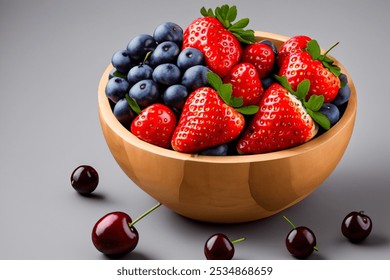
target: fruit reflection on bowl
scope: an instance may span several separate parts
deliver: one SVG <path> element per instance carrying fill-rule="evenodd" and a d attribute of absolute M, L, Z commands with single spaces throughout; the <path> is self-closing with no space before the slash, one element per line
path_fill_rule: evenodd
<path fill-rule="evenodd" d="M 112 65 L 108 66 L 101 79 L 98 91 L 98 108 L 100 121 L 103 133 L 110 151 L 121 168 L 132 181 L 148 194 L 175 212 L 186 217 L 201 221 L 223 223 L 234 223 L 258 220 L 275 214 L 299 202 L 319 187 L 335 168 L 345 152 L 353 131 L 357 106 L 356 90 L 351 77 L 341 63 L 335 58 L 335 62 L 347 76 L 351 90 L 351 96 L 341 120 L 328 131 L 308 142 L 293 148 L 281 151 L 255 155 L 225 156 L 209 156 L 181 153 L 151 145 L 139 139 L 129 132 L 114 116 L 105 92 L 105 88 Z M 255 32 L 256 40 L 268 39 L 278 47 L 289 37 L 263 32 Z"/>

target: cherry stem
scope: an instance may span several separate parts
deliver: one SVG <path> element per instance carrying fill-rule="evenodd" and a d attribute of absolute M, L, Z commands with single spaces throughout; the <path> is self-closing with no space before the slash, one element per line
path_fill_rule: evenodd
<path fill-rule="evenodd" d="M 243 241 L 247 239 L 245 238 L 240 238 L 238 239 L 230 242 L 233 244 L 235 244 Z"/>
<path fill-rule="evenodd" d="M 315 246 L 312 248 L 316 251 L 318 251 L 318 247 L 316 246 Z"/>
<path fill-rule="evenodd" d="M 128 224 L 130 228 L 131 227 L 132 227 L 139 221 L 152 212 L 162 205 L 163 204 L 159 203 L 144 213 L 135 220 Z"/>
<path fill-rule="evenodd" d="M 296 228 L 294 224 L 285 216 L 283 214 L 283 218 L 293 227 L 291 228 Z"/>

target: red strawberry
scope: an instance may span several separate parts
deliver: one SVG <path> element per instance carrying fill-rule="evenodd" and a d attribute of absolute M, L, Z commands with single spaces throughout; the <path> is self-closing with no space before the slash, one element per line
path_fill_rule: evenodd
<path fill-rule="evenodd" d="M 257 43 L 246 46 L 243 52 L 242 59 L 243 62 L 248 62 L 252 64 L 256 67 L 260 79 L 262 79 L 269 75 L 272 71 L 274 66 L 275 60 L 275 54 L 271 47 L 267 44 L 261 42 L 257 42 Z"/>
<path fill-rule="evenodd" d="M 311 38 L 307 36 L 302 35 L 298 35 L 290 38 L 281 45 L 278 51 L 278 63 L 279 67 L 281 66 L 285 58 L 292 54 L 294 54 L 298 53 L 302 51 L 306 48 L 308 42 L 311 41 Z"/>
<path fill-rule="evenodd" d="M 239 111 L 245 112 L 247 108 L 253 114 L 258 110 L 257 106 L 251 106 L 234 109 L 233 106 L 241 106 L 243 100 L 232 97 L 232 87 L 228 84 L 222 84 L 222 80 L 213 72 L 209 72 L 207 75 L 209 83 L 216 88 L 216 90 L 210 87 L 200 87 L 189 95 L 184 106 L 177 126 L 172 137 L 171 144 L 174 150 L 186 153 L 196 153 L 208 148 L 224 144 L 230 142 L 238 137 L 244 128 L 245 121 L 243 116 Z"/>
<path fill-rule="evenodd" d="M 155 103 L 142 110 L 138 116 L 132 122 L 130 130 L 135 136 L 146 142 L 165 148 L 169 148 L 172 135 L 176 125 L 176 117 L 172 110 L 166 106 L 158 103 Z"/>
<path fill-rule="evenodd" d="M 314 95 L 323 95 L 325 99 L 325 102 L 332 102 L 336 96 L 340 88 L 340 81 L 338 77 L 340 73 L 340 68 L 332 63 L 334 63 L 334 61 L 326 55 L 335 45 L 324 54 L 321 54 L 321 50 L 316 40 L 312 40 L 308 42 L 305 50 L 290 55 L 286 57 L 281 66 L 279 72 L 279 76 L 286 76 L 293 89 L 295 90 L 297 86 L 302 80 L 306 79 L 310 80 L 311 86 L 307 97 Z"/>
<path fill-rule="evenodd" d="M 322 114 L 318 111 L 321 107 L 323 103 L 323 97 L 319 96 L 312 96 L 309 101 L 305 101 L 305 96 L 310 86 L 310 82 L 306 80 L 301 83 L 296 92 L 292 91 L 285 77 L 277 77 L 280 82 L 284 84 L 288 89 L 277 83 L 272 84 L 265 92 L 259 106 L 259 111 L 253 118 L 237 144 L 237 149 L 240 154 L 254 154 L 271 152 L 289 148 L 299 145 L 308 141 L 314 137 L 318 130 L 317 122 L 326 129 L 330 128 L 329 120 Z"/>
<path fill-rule="evenodd" d="M 204 54 L 206 64 L 210 69 L 221 77 L 227 75 L 234 66 L 240 61 L 242 54 L 241 42 L 250 43 L 254 41 L 254 30 L 242 30 L 247 26 L 250 21 L 246 18 L 240 20 L 233 24 L 231 23 L 236 19 L 237 11 L 235 6 L 230 7 L 226 4 L 221 7 L 217 7 L 214 13 L 211 9 L 207 10 L 203 7 L 200 11 L 204 17 L 199 18 L 195 20 L 184 30 L 183 39 L 183 48 L 192 47 L 199 49 Z"/>
<path fill-rule="evenodd" d="M 251 105 L 258 105 L 259 102 L 263 93 L 263 88 L 257 72 L 255 67 L 252 64 L 244 62 L 246 63 L 240 63 L 235 66 L 227 76 L 223 79 L 224 83 L 228 83 L 232 84 L 232 95 L 237 98 L 242 97 L 244 106 Z"/>

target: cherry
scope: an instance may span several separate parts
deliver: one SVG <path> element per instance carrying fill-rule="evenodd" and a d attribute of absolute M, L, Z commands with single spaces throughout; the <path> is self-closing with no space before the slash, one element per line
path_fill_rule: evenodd
<path fill-rule="evenodd" d="M 99 177 L 97 171 L 92 167 L 88 165 L 80 165 L 72 172 L 71 177 L 71 184 L 74 189 L 79 193 L 85 195 L 92 193 L 96 188 L 98 185 L 99 181 Z"/>
<path fill-rule="evenodd" d="M 128 214 L 119 211 L 108 213 L 98 220 L 94 226 L 92 232 L 92 241 L 97 250 L 98 250 L 104 254 L 113 256 L 120 255 L 133 251 L 137 246 L 139 238 L 139 234 L 134 225 L 143 218 L 159 207 L 162 203 L 159 203 L 133 221 Z"/>
<path fill-rule="evenodd" d="M 354 243 L 358 243 L 362 241 L 367 238 L 370 233 L 372 229 L 372 222 L 369 216 L 365 215 L 363 211 L 357 212 L 358 211 L 353 211 L 346 216 L 343 221 L 341 226 L 342 234 L 352 242 Z"/>
<path fill-rule="evenodd" d="M 286 221 L 291 225 L 293 229 L 289 232 L 286 238 L 285 243 L 288 251 L 295 257 L 299 259 L 304 259 L 311 255 L 314 250 L 319 250 L 316 246 L 316 238 L 313 232 L 308 228 L 304 226 L 295 227 L 295 226 L 287 217 L 283 216 Z"/>
<path fill-rule="evenodd" d="M 210 260 L 229 260 L 233 258 L 235 250 L 234 248 L 234 244 L 245 240 L 245 238 L 241 238 L 230 242 L 229 238 L 225 235 L 221 233 L 219 233 L 212 235 L 206 242 L 204 248 L 204 253 L 207 259 Z"/>

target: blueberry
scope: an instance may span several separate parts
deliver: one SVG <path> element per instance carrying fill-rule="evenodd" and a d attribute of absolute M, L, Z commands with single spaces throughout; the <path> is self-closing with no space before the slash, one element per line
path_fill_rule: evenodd
<path fill-rule="evenodd" d="M 337 106 L 331 103 L 324 103 L 319 111 L 323 114 L 329 119 L 331 126 L 332 126 L 336 123 L 337 123 L 340 117 L 340 112 Z"/>
<path fill-rule="evenodd" d="M 188 92 L 185 86 L 177 84 L 169 87 L 165 90 L 163 94 L 163 98 L 164 104 L 172 108 L 177 108 L 175 109 L 181 110 L 183 107 L 188 96 Z"/>
<path fill-rule="evenodd" d="M 137 65 L 131 68 L 127 75 L 127 79 L 131 87 L 132 86 L 141 80 L 152 79 L 152 76 L 153 70 L 149 65 L 143 64 L 139 64 L 141 65 Z"/>
<path fill-rule="evenodd" d="M 166 41 L 159 44 L 156 48 L 151 54 L 148 60 L 150 64 L 153 68 L 161 64 L 166 63 L 176 63 L 177 58 L 180 52 L 180 49 L 176 43 L 170 41 Z"/>
<path fill-rule="evenodd" d="M 184 72 L 182 79 L 182 84 L 186 87 L 189 92 L 191 92 L 201 87 L 209 85 L 208 84 L 207 78 L 207 74 L 210 70 L 205 66 L 201 65 L 197 65 L 191 67 Z"/>
<path fill-rule="evenodd" d="M 131 88 L 129 92 L 129 96 L 135 100 L 140 107 L 144 108 L 152 104 L 157 102 L 159 98 L 159 92 L 157 84 L 153 81 L 153 80 L 149 79 L 147 80 L 143 80 L 138 82 L 134 85 Z"/>
<path fill-rule="evenodd" d="M 273 51 L 276 57 L 278 55 L 278 51 L 276 46 L 272 41 L 268 40 L 264 40 L 266 39 L 260 41 L 260 42 L 269 46 L 270 46 Z"/>
<path fill-rule="evenodd" d="M 166 22 L 161 24 L 154 30 L 154 32 L 153 36 L 156 42 L 161 43 L 166 41 L 170 41 L 174 42 L 179 46 L 181 46 L 183 41 L 183 30 L 178 24 L 170 22 Z"/>
<path fill-rule="evenodd" d="M 183 72 L 189 68 L 196 65 L 204 65 L 204 56 L 202 52 L 195 48 L 187 48 L 180 52 L 180 53 L 177 59 L 177 65 Z"/>
<path fill-rule="evenodd" d="M 132 109 L 130 107 L 126 99 L 124 98 L 119 100 L 118 101 L 114 107 L 113 112 L 118 121 L 125 127 L 128 129 L 130 128 L 130 125 L 132 121 L 135 117 L 136 115 Z"/>
<path fill-rule="evenodd" d="M 130 56 L 134 61 L 132 62 L 140 62 L 144 60 L 147 53 L 154 50 L 155 49 L 157 45 L 154 39 L 151 35 L 146 34 L 142 34 L 135 37 L 129 42 L 127 46 L 127 50 L 130 55 Z"/>
<path fill-rule="evenodd" d="M 129 53 L 126 51 L 128 50 L 119 50 L 114 53 L 111 60 L 112 65 L 120 72 L 124 74 L 125 74 L 129 71 L 132 66 L 132 62 Z"/>
<path fill-rule="evenodd" d="M 181 75 L 180 69 L 174 64 L 170 63 L 163 63 L 165 64 L 158 65 L 154 70 L 152 76 L 153 76 L 153 80 L 159 85 L 168 86 L 178 83 L 180 81 Z"/>
<path fill-rule="evenodd" d="M 228 155 L 228 146 L 227 144 L 223 144 L 221 145 L 207 149 L 204 150 L 199 153 L 202 155 L 219 156 L 224 156 Z"/>
<path fill-rule="evenodd" d="M 274 75 L 270 75 L 262 79 L 261 80 L 262 86 L 264 90 L 268 89 L 268 87 L 270 87 L 275 81 L 274 77 L 272 76 Z"/>
<path fill-rule="evenodd" d="M 335 98 L 332 102 L 334 105 L 339 106 L 340 106 L 346 103 L 349 99 L 351 95 L 351 90 L 348 84 L 345 84 L 344 86 L 339 89 L 338 93 Z"/>
<path fill-rule="evenodd" d="M 128 93 L 130 86 L 128 82 L 123 78 L 118 77 L 114 77 L 116 78 L 113 78 L 108 81 L 105 89 L 106 95 L 111 101 L 115 103 L 120 99 L 124 98 L 126 93 Z"/>
<path fill-rule="evenodd" d="M 342 85 L 343 86 L 348 84 L 348 78 L 346 74 L 342 73 L 340 73 L 339 78 L 340 81 Z"/>

